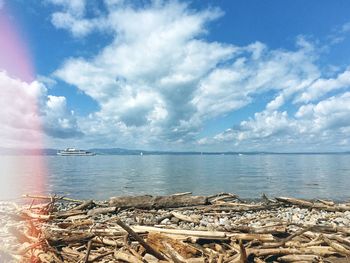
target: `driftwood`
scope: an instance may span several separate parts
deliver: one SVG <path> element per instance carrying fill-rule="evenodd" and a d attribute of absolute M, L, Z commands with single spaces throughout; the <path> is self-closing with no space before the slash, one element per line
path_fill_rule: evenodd
<path fill-rule="evenodd" d="M 163 260 L 165 259 L 163 255 L 161 254 L 155 249 L 146 242 L 134 231 L 128 226 L 125 224 L 118 218 L 116 221 L 118 225 L 122 227 L 125 230 L 135 239 L 144 247 L 147 252 L 153 255 L 157 258 L 161 260 Z"/>
<path fill-rule="evenodd" d="M 85 201 L 79 205 L 75 207 L 74 207 L 70 210 L 83 210 L 88 208 L 94 206 L 94 204 L 93 200 L 88 200 L 86 201 Z"/>
<path fill-rule="evenodd" d="M 302 261 L 313 262 L 320 262 L 321 258 L 319 256 L 315 255 L 286 255 L 279 258 L 278 261 L 283 262 L 298 262 Z"/>
<path fill-rule="evenodd" d="M 168 249 L 169 248 L 164 245 L 168 244 L 172 249 L 177 251 L 178 254 L 182 257 L 186 259 L 195 257 L 196 256 L 200 255 L 199 250 L 194 247 L 183 242 L 177 240 L 166 235 L 158 233 L 152 232 L 150 232 L 147 237 L 147 240 L 150 245 L 157 249 L 161 252 L 167 251 Z"/>
<path fill-rule="evenodd" d="M 341 212 L 350 211 L 350 207 L 349 205 L 343 206 L 337 205 L 339 206 L 329 205 L 323 201 L 318 203 L 300 199 L 285 197 L 277 197 L 276 200 L 287 204 L 296 205 L 301 207 L 318 209 L 327 211 L 336 212 Z"/>
<path fill-rule="evenodd" d="M 105 202 L 72 200 L 55 196 L 51 197 L 27 195 L 26 198 L 49 200 L 46 204 L 34 204 L 14 207 L 12 212 L 0 212 L 0 216 L 5 216 L 14 221 L 7 228 L 7 237 L 0 232 L 0 239 L 10 237 L 18 242 L 11 249 L 0 247 L 0 262 L 11 260 L 18 262 L 49 262 L 53 263 L 80 262 L 119 262 L 146 263 L 157 262 L 193 263 L 216 262 L 220 263 L 233 262 L 241 263 L 286 262 L 347 262 L 350 256 L 350 228 L 346 223 L 346 217 L 341 218 L 345 223 L 334 223 L 334 217 L 340 218 L 347 210 L 350 204 L 340 204 L 327 200 L 312 201 L 293 198 L 280 197 L 273 200 L 266 197 L 260 202 L 242 202 L 233 194 L 223 193 L 209 197 L 193 196 L 188 193 L 180 193 L 169 196 L 157 196 L 115 197 L 110 199 L 108 207 Z M 294 216 L 301 210 L 308 213 L 310 209 L 325 216 L 319 221 L 294 221 L 280 217 L 286 210 Z M 307 209 L 294 209 L 298 207 Z"/>
<path fill-rule="evenodd" d="M 116 207 L 105 207 L 101 208 L 98 208 L 90 210 L 87 213 L 87 215 L 92 216 L 100 214 L 114 213 L 116 211 Z"/>
<path fill-rule="evenodd" d="M 115 259 L 120 260 L 125 262 L 134 263 L 143 263 L 143 261 L 142 261 L 133 255 L 130 254 L 125 252 L 119 251 L 115 251 L 114 255 Z"/>
<path fill-rule="evenodd" d="M 49 200 L 53 201 L 53 199 L 56 203 L 58 201 L 62 201 L 73 202 L 82 203 L 83 201 L 66 197 L 62 196 L 62 197 L 53 196 L 49 196 L 35 195 L 26 194 L 21 196 L 24 198 L 37 199 L 45 200 Z"/>
<path fill-rule="evenodd" d="M 147 209 L 154 208 L 158 209 L 159 208 L 169 208 L 184 207 L 191 206 L 204 205 L 208 203 L 207 197 L 201 196 L 176 195 L 168 196 L 151 196 L 147 195 L 145 196 L 141 196 L 119 197 L 112 197 L 109 202 L 110 206 L 114 206 L 118 208 L 131 208 L 129 207 L 138 208 L 142 208 Z"/>

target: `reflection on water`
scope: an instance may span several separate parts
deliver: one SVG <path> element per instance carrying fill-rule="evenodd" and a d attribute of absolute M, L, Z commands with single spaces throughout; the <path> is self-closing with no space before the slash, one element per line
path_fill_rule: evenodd
<path fill-rule="evenodd" d="M 155 156 L 147 156 L 104 156 L 80 157 L 44 156 L 47 168 L 46 193 L 68 194 L 77 198 L 86 198 L 105 199 L 111 196 L 131 194 L 167 194 L 178 192 L 190 191 L 196 194 L 210 194 L 220 192 L 234 192 L 245 198 L 252 198 L 259 197 L 263 192 L 271 196 L 284 195 L 306 198 L 329 198 L 345 200 L 350 197 L 348 190 L 350 183 L 350 155 L 251 155 L 235 156 L 231 155 L 209 156 L 175 156 L 171 155 Z M 33 193 L 39 191 L 38 182 L 34 179 L 38 177 L 35 162 L 44 157 L 33 156 L 25 157 L 1 156 L 0 161 L 1 169 L 0 174 L 1 178 L 0 199 L 17 197 L 22 193 Z M 10 165 L 10 163 L 16 163 L 21 165 Z"/>

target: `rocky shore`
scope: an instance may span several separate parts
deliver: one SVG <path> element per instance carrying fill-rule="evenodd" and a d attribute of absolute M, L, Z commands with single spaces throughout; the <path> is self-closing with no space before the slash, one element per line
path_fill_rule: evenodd
<path fill-rule="evenodd" d="M 189 193 L 182 193 L 169 196 L 157 196 L 114 197 L 107 201 L 77 200 L 62 197 L 26 196 L 31 204 L 19 206 L 13 203 L 0 203 L 0 262 L 185 262 L 350 262 L 350 203 L 336 203 L 329 200 L 318 200 L 312 201 L 282 197 L 271 199 L 265 196 L 259 201 L 245 201 L 233 194 L 225 193 L 209 196 L 193 196 Z"/>

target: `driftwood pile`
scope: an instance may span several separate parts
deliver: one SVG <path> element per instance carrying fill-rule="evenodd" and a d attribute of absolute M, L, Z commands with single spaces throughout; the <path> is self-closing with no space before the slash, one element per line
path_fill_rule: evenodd
<path fill-rule="evenodd" d="M 203 196 L 192 196 L 189 192 L 167 196 L 114 197 L 107 201 L 81 201 L 63 197 L 25 196 L 32 200 L 31 205 L 20 206 L 12 205 L 10 209 L 0 211 L 0 221 L 3 225 L 0 230 L 0 262 L 129 262 L 133 263 L 150 262 L 173 262 L 177 263 L 188 262 L 240 262 L 350 262 L 350 203 L 336 203 L 324 200 L 311 201 L 282 197 L 270 199 L 264 195 L 262 200 L 253 202 L 242 201 L 234 194 L 223 193 L 207 197 Z"/>

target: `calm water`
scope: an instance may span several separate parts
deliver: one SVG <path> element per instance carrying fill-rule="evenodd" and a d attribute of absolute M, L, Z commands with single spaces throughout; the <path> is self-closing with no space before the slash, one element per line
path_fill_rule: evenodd
<path fill-rule="evenodd" d="M 209 156 L 175 156 L 171 155 L 157 156 L 102 156 L 80 157 L 44 156 L 27 156 L 23 157 L 5 156 L 0 156 L 0 191 L 0 199 L 16 198 L 23 193 L 34 193 L 43 190 L 47 193 L 54 193 L 67 195 L 77 198 L 84 198 L 105 199 L 111 196 L 133 194 L 169 194 L 177 192 L 191 191 L 196 194 L 211 194 L 219 192 L 231 192 L 236 193 L 243 198 L 255 198 L 260 196 L 263 192 L 271 196 L 285 195 L 306 198 L 328 198 L 346 200 L 350 198 L 350 155 L 289 155 L 249 155 L 235 156 L 231 155 Z M 48 171 L 44 172 L 38 166 L 41 158 Z"/>

